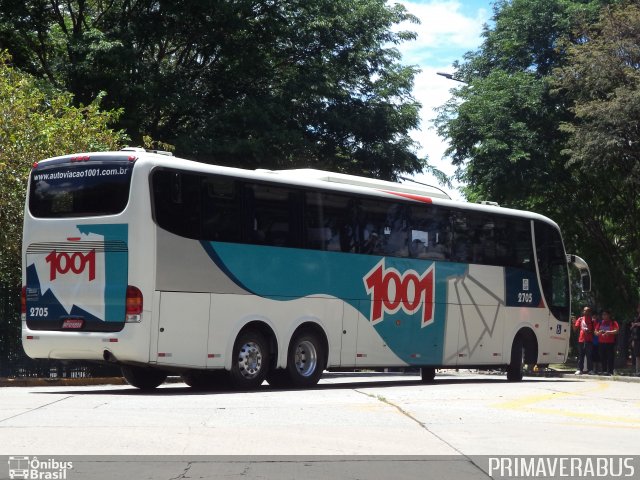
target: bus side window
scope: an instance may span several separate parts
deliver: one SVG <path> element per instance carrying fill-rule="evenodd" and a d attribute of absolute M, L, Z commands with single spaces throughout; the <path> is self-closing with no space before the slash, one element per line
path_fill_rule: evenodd
<path fill-rule="evenodd" d="M 474 253 L 473 259 L 475 263 L 490 265 L 495 265 L 498 261 L 497 255 L 496 234 L 496 223 L 500 219 L 487 215 L 477 215 L 476 219 L 475 234 Z"/>
<path fill-rule="evenodd" d="M 520 268 L 531 270 L 535 269 L 533 258 L 533 248 L 531 232 L 531 222 L 523 220 L 512 220 L 510 229 L 513 235 L 512 246 L 513 244 L 512 260 L 511 265 Z"/>
<path fill-rule="evenodd" d="M 534 227 L 537 259 L 541 283 L 546 302 L 554 316 L 559 320 L 566 321 L 569 316 L 569 284 L 568 269 L 560 232 L 550 225 L 539 221 L 534 221 Z"/>
<path fill-rule="evenodd" d="M 268 185 L 255 184 L 246 186 L 249 207 L 246 213 L 249 217 L 246 223 L 250 231 L 248 237 L 249 243 L 285 247 L 296 247 L 300 246 L 299 230 L 300 192 L 290 189 Z"/>
<path fill-rule="evenodd" d="M 327 250 L 334 251 L 351 251 L 347 249 L 351 246 L 352 237 L 352 232 L 348 226 L 348 221 L 346 218 L 350 202 L 347 197 L 343 196 L 328 194 L 322 194 L 322 202 L 323 200 L 322 210 L 324 218 L 324 225 L 331 227 L 332 236 L 327 246 Z"/>
<path fill-rule="evenodd" d="M 453 231 L 453 245 L 452 260 L 456 262 L 467 263 L 471 262 L 472 248 L 472 239 L 467 219 L 466 212 L 455 212 L 452 219 Z"/>
<path fill-rule="evenodd" d="M 380 255 L 384 254 L 384 248 L 390 227 L 386 225 L 388 204 L 387 203 L 371 199 L 367 199 L 362 201 L 361 217 L 359 218 L 360 238 L 359 252 L 365 254 L 371 254 Z"/>
<path fill-rule="evenodd" d="M 345 206 L 342 210 L 341 219 L 339 223 L 340 250 L 344 252 L 381 255 L 385 254 L 386 235 L 391 229 L 386 225 L 387 217 L 388 203 L 371 199 L 353 199 L 345 200 Z"/>
<path fill-rule="evenodd" d="M 193 239 L 199 239 L 201 235 L 200 222 L 200 187 L 203 176 L 179 171 L 159 170 L 153 173 L 153 186 L 154 218 L 160 227 L 177 235 Z"/>
<path fill-rule="evenodd" d="M 240 199 L 237 193 L 237 182 L 229 178 L 212 176 L 205 179 L 202 184 L 202 227 L 203 239 L 212 241 L 237 242 L 241 241 L 241 225 L 239 221 L 241 209 Z"/>
<path fill-rule="evenodd" d="M 426 206 L 412 209 L 410 223 L 409 253 L 411 257 L 416 258 L 439 260 L 448 260 L 452 258 L 451 231 L 451 214 L 448 209 L 436 206 Z"/>
<path fill-rule="evenodd" d="M 410 231 L 409 225 L 410 217 L 410 208 L 406 205 L 398 203 L 392 203 L 387 205 L 387 211 L 383 229 L 384 239 L 383 250 L 384 248 L 384 254 L 397 257 L 407 257 Z"/>
<path fill-rule="evenodd" d="M 305 243 L 306 248 L 318 250 L 328 250 L 333 236 L 332 230 L 329 224 L 329 219 L 325 216 L 324 199 L 324 195 L 318 192 L 305 192 L 305 216 L 304 221 Z"/>

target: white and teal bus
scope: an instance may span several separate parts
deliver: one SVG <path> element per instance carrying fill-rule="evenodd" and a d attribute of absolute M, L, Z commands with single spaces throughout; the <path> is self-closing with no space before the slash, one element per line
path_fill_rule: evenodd
<path fill-rule="evenodd" d="M 569 263 L 576 264 L 588 282 L 588 265 L 578 257 L 565 253 L 558 225 L 541 215 L 494 206 L 453 201 L 435 188 L 413 186 L 315 170 L 255 171 L 208 165 L 132 148 L 117 152 L 87 153 L 58 157 L 35 163 L 30 176 L 24 217 L 22 341 L 29 357 L 116 362 L 129 383 L 144 390 L 160 385 L 170 373 L 181 375 L 189 385 L 200 387 L 224 377 L 239 389 L 254 389 L 266 379 L 271 385 L 304 387 L 316 384 L 326 368 L 421 367 L 423 381 L 432 381 L 438 368 L 505 368 L 509 380 L 521 380 L 523 365 L 565 362 L 568 352 L 570 303 Z"/>

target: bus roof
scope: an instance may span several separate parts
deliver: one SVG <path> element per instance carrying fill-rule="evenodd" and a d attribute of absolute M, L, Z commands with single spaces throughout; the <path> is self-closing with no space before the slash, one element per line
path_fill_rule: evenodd
<path fill-rule="evenodd" d="M 120 151 L 104 152 L 93 152 L 68 155 L 42 160 L 42 167 L 52 160 L 57 163 L 80 155 L 87 158 L 96 158 L 118 155 L 133 155 L 142 163 L 150 163 L 152 167 L 157 166 L 168 168 L 177 168 L 208 173 L 235 176 L 240 178 L 322 189 L 363 194 L 389 198 L 402 197 L 410 201 L 423 202 L 461 209 L 540 220 L 553 225 L 559 229 L 558 225 L 552 220 L 542 215 L 524 210 L 511 209 L 488 203 L 479 204 L 453 200 L 444 192 L 429 186 L 416 186 L 352 175 L 312 169 L 269 170 L 265 169 L 250 170 L 241 168 L 219 166 L 171 156 L 163 152 L 147 151 L 141 148 L 125 148 Z"/>
<path fill-rule="evenodd" d="M 417 186 L 347 174 L 338 173 L 327 171 L 305 168 L 307 169 L 275 170 L 256 170 L 258 171 L 282 176 L 290 179 L 307 180 L 313 180 L 347 185 L 360 186 L 372 188 L 379 190 L 389 190 L 399 192 L 451 200 L 451 197 L 436 187 L 426 185 L 418 187 Z"/>

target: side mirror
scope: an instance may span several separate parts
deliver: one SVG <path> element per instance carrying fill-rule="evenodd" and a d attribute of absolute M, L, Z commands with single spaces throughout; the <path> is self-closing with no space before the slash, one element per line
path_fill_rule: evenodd
<path fill-rule="evenodd" d="M 590 270 L 588 265 L 586 261 L 576 255 L 571 254 L 567 254 L 566 257 L 567 263 L 568 263 L 574 266 L 579 270 L 581 279 L 581 286 L 583 292 L 591 292 L 591 283 Z"/>

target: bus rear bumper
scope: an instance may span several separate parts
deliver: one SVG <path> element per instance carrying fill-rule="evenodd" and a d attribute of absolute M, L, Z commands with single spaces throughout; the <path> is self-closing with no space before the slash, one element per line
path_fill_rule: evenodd
<path fill-rule="evenodd" d="M 149 354 L 148 333 L 138 324 L 128 324 L 121 332 L 79 332 L 30 330 L 23 321 L 22 328 L 22 341 L 25 352 L 32 359 L 84 360 L 99 361 L 107 359 L 116 359 L 119 361 L 149 363 Z"/>

